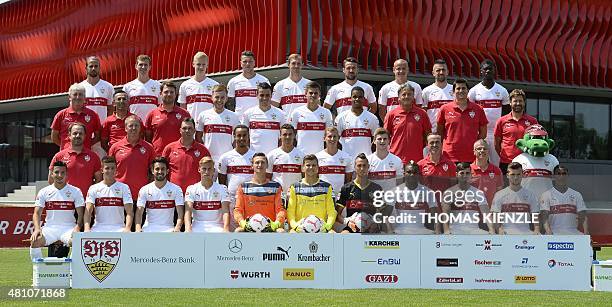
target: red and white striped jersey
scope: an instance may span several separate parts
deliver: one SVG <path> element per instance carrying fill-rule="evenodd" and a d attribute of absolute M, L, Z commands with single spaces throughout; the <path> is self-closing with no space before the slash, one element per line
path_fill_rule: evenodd
<path fill-rule="evenodd" d="M 346 174 L 352 174 L 354 170 L 354 159 L 342 150 L 338 150 L 334 156 L 330 155 L 325 149 L 315 154 L 318 160 L 319 170 L 319 178 L 324 181 L 330 183 L 332 187 L 333 195 L 339 195 L 341 189 L 344 184 Z"/>
<path fill-rule="evenodd" d="M 326 108 L 319 106 L 315 111 L 311 111 L 307 106 L 301 106 L 293 111 L 289 116 L 288 121 L 293 127 L 297 129 L 297 144 L 304 154 L 315 154 L 323 149 L 323 141 L 325 134 L 325 128 L 333 126 L 333 121 L 331 112 Z"/>
<path fill-rule="evenodd" d="M 552 176 L 554 168 L 559 164 L 557 158 L 547 153 L 544 157 L 535 157 L 526 153 L 521 153 L 511 161 L 521 163 L 523 172 L 522 186 L 528 189 L 536 195 L 541 195 L 548 190 L 552 188 Z"/>
<path fill-rule="evenodd" d="M 113 100 L 114 90 L 112 84 L 104 80 L 100 80 L 94 85 L 90 84 L 87 80 L 83 80 L 80 84 L 84 86 L 86 91 L 85 94 L 85 106 L 93 111 L 99 116 L 100 122 L 104 122 L 108 115 L 107 112 L 107 107 L 111 105 Z"/>
<path fill-rule="evenodd" d="M 374 132 L 379 126 L 379 121 L 377 117 L 368 111 L 364 111 L 358 116 L 354 114 L 351 110 L 349 110 L 338 115 L 335 120 L 336 126 L 340 135 L 340 142 L 342 145 L 342 150 L 348 154 L 354 159 L 359 153 L 371 154 L 372 138 Z"/>
<path fill-rule="evenodd" d="M 398 84 L 395 80 L 386 84 L 380 89 L 379 93 L 378 104 L 386 107 L 387 113 L 398 107 L 399 107 L 398 90 L 404 84 Z M 414 103 L 419 106 L 423 105 L 422 91 L 421 86 L 417 83 L 409 80 L 406 82 L 413 87 L 414 91 Z"/>
<path fill-rule="evenodd" d="M 95 209 L 95 224 L 100 225 L 125 226 L 124 204 L 133 204 L 131 193 L 129 188 L 126 184 L 116 181 L 111 186 L 107 186 L 104 182 L 100 182 L 93 185 L 89 188 L 86 199 L 86 203 L 90 203 L 94 205 Z"/>
<path fill-rule="evenodd" d="M 280 126 L 286 122 L 286 117 L 283 111 L 278 108 L 271 106 L 269 110 L 265 111 L 261 110 L 259 106 L 256 106 L 245 111 L 241 120 L 243 124 L 250 128 L 250 146 L 253 151 L 267 153 L 278 147 L 278 142 L 280 135 Z"/>
<path fill-rule="evenodd" d="M 367 157 L 370 165 L 368 175 L 369 179 L 378 184 L 383 188 L 383 191 L 390 191 L 395 190 L 397 183 L 397 179 L 403 177 L 403 163 L 399 157 L 389 152 L 385 158 L 380 159 L 375 152 Z"/>
<path fill-rule="evenodd" d="M 203 81 L 199 82 L 192 78 L 190 78 L 182 83 L 179 90 L 178 102 L 181 104 L 186 104 L 187 110 L 193 119 L 197 119 L 200 114 L 204 111 L 213 108 L 212 99 L 212 87 L 220 83 L 210 78 L 206 77 Z"/>
<path fill-rule="evenodd" d="M 231 150 L 232 150 L 233 132 L 234 127 L 239 124 L 239 120 L 236 114 L 230 110 L 224 109 L 222 113 L 217 113 L 214 108 L 201 112 L 196 121 L 196 130 L 203 133 L 203 143 L 209 151 L 214 161 L 218 162 L 221 155 Z"/>
<path fill-rule="evenodd" d="M 206 188 L 199 182 L 188 187 L 185 196 L 185 202 L 189 202 L 192 203 L 193 209 L 192 219 L 194 224 L 201 223 L 216 227 L 223 227 L 223 212 L 221 211 L 223 202 L 230 202 L 229 194 L 225 185 L 214 182 L 210 188 Z"/>
<path fill-rule="evenodd" d="M 539 208 L 538 201 L 534 193 L 523 187 L 517 191 L 513 191 L 509 186 L 495 193 L 495 194 L 491 208 L 491 212 L 502 213 L 535 213 L 539 212 Z M 529 233 L 530 231 L 528 223 L 504 223 L 503 226 L 505 231 L 510 234 L 515 233 Z"/>
<path fill-rule="evenodd" d="M 123 90 L 127 93 L 129 101 L 130 112 L 136 115 L 144 122 L 151 111 L 159 106 L 160 84 L 157 80 L 150 79 L 144 84 L 137 79 L 123 85 Z"/>
<path fill-rule="evenodd" d="M 184 206 L 184 198 L 181 188 L 177 185 L 169 181 L 168 180 L 162 189 L 156 187 L 154 181 L 144 186 L 140 189 L 137 202 L 137 207 L 146 207 L 146 220 L 142 227 L 156 226 L 173 227 L 174 225 L 174 214 L 176 206 Z"/>
<path fill-rule="evenodd" d="M 265 77 L 257 73 L 252 79 L 247 79 L 242 73 L 230 79 L 227 85 L 228 89 L 228 97 L 235 97 L 235 112 L 238 116 L 240 118 L 246 110 L 247 110 L 258 105 L 257 92 L 257 85 L 260 83 L 266 83 L 270 84 L 270 81 Z"/>
<path fill-rule="evenodd" d="M 58 189 L 52 184 L 40 190 L 37 195 L 35 202 L 35 206 L 45 209 L 46 212 L 45 225 L 72 226 L 76 226 L 75 212 L 75 208 L 84 206 L 84 200 L 81 191 L 77 188 L 67 183 L 62 189 Z"/>
<path fill-rule="evenodd" d="M 365 97 L 368 102 L 363 104 L 364 110 L 367 110 L 369 104 L 376 104 L 376 98 L 372 86 L 364 82 L 358 80 L 353 86 L 344 81 L 331 87 L 327 93 L 324 103 L 331 105 L 335 105 L 337 110 L 338 115 L 346 111 L 351 109 L 352 101 L 351 96 L 351 92 L 352 88 L 358 86 L 364 89 L 365 93 Z"/>
<path fill-rule="evenodd" d="M 397 223 L 393 224 L 396 233 L 407 234 L 431 233 L 431 231 L 424 231 L 424 227 L 423 220 L 420 213 L 428 213 L 431 208 L 437 208 L 437 202 L 432 190 L 420 183 L 414 190 L 409 189 L 403 182 L 398 188 L 402 196 L 405 195 L 405 199 L 401 199 L 401 201 L 395 201 L 394 206 L 393 215 L 399 217 L 400 215 L 413 216 L 412 221 L 415 222 Z"/>
<path fill-rule="evenodd" d="M 251 159 L 255 153 L 251 148 L 243 155 L 240 154 L 234 149 L 223 154 L 220 158 L 218 164 L 218 173 L 227 175 L 227 185 L 229 194 L 234 198 L 237 188 L 244 182 L 253 179 L 253 172 Z"/>
<path fill-rule="evenodd" d="M 454 101 L 454 97 L 451 83 L 444 88 L 439 88 L 435 83 L 428 86 L 423 90 L 422 95 L 423 107 L 426 111 L 430 120 L 432 127 L 432 132 L 436 132 L 436 123 L 437 115 L 441 106 L 447 103 Z"/>
<path fill-rule="evenodd" d="M 301 180 L 301 169 L 303 158 L 305 154 L 299 149 L 296 147 L 291 151 L 287 153 L 280 146 L 267 154 L 268 162 L 268 173 L 272 174 L 272 180 L 281 184 L 284 194 L 288 193 L 289 189 L 292 184 Z"/>
<path fill-rule="evenodd" d="M 563 194 L 554 187 L 543 193 L 540 198 L 540 209 L 543 210 L 549 211 L 548 220 L 553 234 L 566 234 L 575 233 L 578 227 L 577 218 L 577 213 L 583 211 L 587 210 L 581 193 L 569 188 Z"/>
<path fill-rule="evenodd" d="M 307 102 L 305 94 L 305 87 L 311 80 L 302 77 L 297 83 L 292 80 L 289 77 L 278 82 L 274 87 L 271 100 L 279 103 L 282 110 L 289 116 L 293 111 L 299 107 L 306 105 Z"/>
<path fill-rule="evenodd" d="M 509 96 L 508 92 L 504 87 L 497 83 L 490 89 L 487 89 L 482 83 L 478 83 L 468 91 L 468 97 L 469 100 L 481 106 L 484 110 L 489 123 L 488 124 L 488 136 L 493 136 L 494 129 L 496 121 L 502 116 L 502 105 L 509 105 Z"/>
<path fill-rule="evenodd" d="M 451 205 L 451 213 L 456 216 L 459 214 L 472 216 L 481 213 L 481 208 L 484 210 L 488 210 L 488 206 L 484 192 L 470 185 L 467 190 L 461 190 L 457 184 L 444 191 L 442 200 L 447 202 L 447 198 L 452 199 L 450 203 Z M 466 234 L 484 232 L 479 228 L 479 224 L 473 220 L 469 221 L 465 220 L 465 223 L 455 222 L 457 223 L 451 223 L 450 228 L 451 233 L 456 234 Z"/>

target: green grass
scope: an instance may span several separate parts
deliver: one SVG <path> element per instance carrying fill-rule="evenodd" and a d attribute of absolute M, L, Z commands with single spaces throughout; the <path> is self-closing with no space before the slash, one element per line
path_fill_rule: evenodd
<path fill-rule="evenodd" d="M 600 292 L 544 291 L 472 290 L 383 289 L 353 290 L 275 289 L 115 289 L 111 290 L 69 290 L 69 300 L 43 304 L 91 306 L 136 305 L 155 306 L 196 304 L 219 305 L 289 305 L 288 302 L 301 302 L 297 305 L 315 305 L 336 306 L 357 305 L 448 305 L 504 305 L 527 306 L 540 305 L 544 306 L 571 305 L 577 306 L 600 305 L 610 305 L 612 294 Z M 0 287 L 30 287 L 32 280 L 32 269 L 28 249 L 0 249 Z M 607 248 L 598 253 L 598 258 L 603 260 L 612 259 L 612 248 Z M 11 305 L 41 305 L 44 303 L 32 301 L 12 301 Z M 0 306 L 6 305 L 0 299 Z"/>

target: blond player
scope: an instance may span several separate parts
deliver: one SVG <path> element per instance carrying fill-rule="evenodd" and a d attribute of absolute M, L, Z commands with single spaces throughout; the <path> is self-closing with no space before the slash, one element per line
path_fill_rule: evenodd
<path fill-rule="evenodd" d="M 408 83 L 414 90 L 414 98 L 417 106 L 423 106 L 422 92 L 421 87 L 418 83 L 408 80 L 408 62 L 403 59 L 397 59 L 393 65 L 393 71 L 395 78 L 394 80 L 384 85 L 379 92 L 379 96 L 378 101 L 380 118 L 384 119 L 387 113 L 398 107 L 399 107 L 398 91 L 401 86 Z"/>
<path fill-rule="evenodd" d="M 192 64 L 195 71 L 194 76 L 188 79 L 181 84 L 179 91 L 178 101 L 182 107 L 186 109 L 189 113 L 196 121 L 196 124 L 199 116 L 203 111 L 213 108 L 212 97 L 212 88 L 220 83 L 206 76 L 209 60 L 208 55 L 200 51 L 194 55 Z"/>

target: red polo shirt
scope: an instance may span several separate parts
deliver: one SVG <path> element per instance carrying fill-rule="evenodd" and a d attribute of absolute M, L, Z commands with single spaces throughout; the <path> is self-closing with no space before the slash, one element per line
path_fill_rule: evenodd
<path fill-rule="evenodd" d="M 140 188 L 149 183 L 148 175 L 151 162 L 155 156 L 153 146 L 149 143 L 141 139 L 134 147 L 127 140 L 127 138 L 123 138 L 114 144 L 109 150 L 109 156 L 113 156 L 117 161 L 117 170 L 116 179 L 128 185 L 130 189 L 133 199 L 137 199 Z"/>
<path fill-rule="evenodd" d="M 92 185 L 95 173 L 101 171 L 101 164 L 100 159 L 97 154 L 90 150 L 85 148 L 79 154 L 71 148 L 67 148 L 56 153 L 52 159 L 49 169 L 51 170 L 55 161 L 63 161 L 68 165 L 67 182 L 68 183 L 80 189 L 83 194 L 83 197 L 86 197 L 89 187 Z"/>
<path fill-rule="evenodd" d="M 533 117 L 524 113 L 519 120 L 515 120 L 510 113 L 499 118 L 496 123 L 494 130 L 494 136 L 501 138 L 501 143 L 500 162 L 507 164 L 512 162 L 512 160 L 522 152 L 515 144 L 516 140 L 523 138 L 526 128 L 534 124 L 538 124 L 538 120 Z"/>
<path fill-rule="evenodd" d="M 59 132 L 60 142 L 61 144 L 60 149 L 65 149 L 70 147 L 69 133 L 68 129 L 70 125 L 75 122 L 79 122 L 85 124 L 86 130 L 88 137 L 84 137 L 84 147 L 90 149 L 92 144 L 92 137 L 93 133 L 99 131 L 101 128 L 101 124 L 98 115 L 93 111 L 85 107 L 83 109 L 80 113 L 75 112 L 71 107 L 69 107 L 62 110 L 56 114 L 50 128 Z"/>
<path fill-rule="evenodd" d="M 494 195 L 497 191 L 497 188 L 503 186 L 503 179 L 501 169 L 493 164 L 489 163 L 487 169 L 483 170 L 478 167 L 475 162 L 470 165 L 472 176 L 473 181 L 472 185 L 485 193 L 489 207 L 491 207 Z"/>
<path fill-rule="evenodd" d="M 410 111 L 406 111 L 401 107 L 396 108 L 387 114 L 384 120 L 384 127 L 390 134 L 390 151 L 401 159 L 404 164 L 408 163 L 410 160 L 417 161 L 423 159 L 424 136 L 431 131 L 431 125 L 426 112 L 422 109 L 413 105 Z"/>
<path fill-rule="evenodd" d="M 472 102 L 468 102 L 466 109 L 462 111 L 458 106 L 456 101 L 445 104 L 440 107 L 438 116 L 437 123 L 445 127 L 445 135 L 444 139 L 443 150 L 453 162 L 466 162 L 474 160 L 473 147 L 474 142 L 478 139 L 479 131 L 481 126 L 486 126 L 488 121 L 482 107 Z"/>
<path fill-rule="evenodd" d="M 417 163 L 421 172 L 422 183 L 434 191 L 444 191 L 451 186 L 451 179 L 456 177 L 456 165 L 444 155 L 442 155 L 440 160 L 437 164 L 433 162 L 428 155 Z"/>
<path fill-rule="evenodd" d="M 167 158 L 169 162 L 169 181 L 180 186 L 184 194 L 188 186 L 200 181 L 202 176 L 198 173 L 199 160 L 206 156 L 211 156 L 210 153 L 206 147 L 200 143 L 194 141 L 189 149 L 182 145 L 179 138 L 179 140 L 171 143 L 166 146 L 163 151 L 162 156 Z"/>
<path fill-rule="evenodd" d="M 155 156 L 161 156 L 165 147 L 172 142 L 177 141 L 180 137 L 180 132 L 181 122 L 186 118 L 192 117 L 187 111 L 177 106 L 174 106 L 172 111 L 167 111 L 161 106 L 149 112 L 144 124 L 146 130 L 153 132 L 152 144 L 155 150 Z"/>
<path fill-rule="evenodd" d="M 104 122 L 102 123 L 101 138 L 109 140 L 109 149 L 113 144 L 126 137 L 127 133 L 125 129 L 125 119 L 133 114 L 129 112 L 123 119 L 118 118 L 115 114 L 108 116 Z M 142 128 L 142 121 L 141 126 Z"/>

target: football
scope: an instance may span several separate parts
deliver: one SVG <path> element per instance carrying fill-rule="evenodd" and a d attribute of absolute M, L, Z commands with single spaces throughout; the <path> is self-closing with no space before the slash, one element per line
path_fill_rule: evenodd
<path fill-rule="evenodd" d="M 302 227 L 304 232 L 307 233 L 320 233 L 323 225 L 323 221 L 321 219 L 314 215 L 310 215 L 304 219 L 302 223 Z"/>
<path fill-rule="evenodd" d="M 256 232 L 261 232 L 268 227 L 270 222 L 268 218 L 259 213 L 250 217 L 248 221 L 248 225 L 251 231 Z"/>
<path fill-rule="evenodd" d="M 373 220 L 372 216 L 367 213 L 363 212 L 359 212 L 354 214 L 353 213 L 352 219 L 356 226 L 358 230 L 358 231 L 367 230 L 372 225 L 373 221 Z"/>

